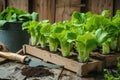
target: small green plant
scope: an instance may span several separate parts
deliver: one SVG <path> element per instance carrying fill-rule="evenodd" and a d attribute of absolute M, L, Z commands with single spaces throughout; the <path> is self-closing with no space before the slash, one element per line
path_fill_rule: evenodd
<path fill-rule="evenodd" d="M 39 22 L 37 21 L 31 21 L 27 22 L 22 25 L 23 30 L 26 29 L 28 30 L 28 34 L 29 32 L 31 36 L 31 41 L 32 45 L 36 45 L 40 44 L 42 48 L 45 48 L 48 40 L 48 36 L 50 35 L 51 27 L 51 25 L 49 21 L 48 20 L 44 20 Z"/>
<path fill-rule="evenodd" d="M 25 11 L 12 7 L 8 7 L 0 13 L 0 27 L 3 27 L 4 24 L 8 22 L 17 22 L 15 21 L 23 22 L 35 20 L 37 21 L 38 19 L 38 13 L 34 12 L 31 14 Z"/>
<path fill-rule="evenodd" d="M 78 56 L 78 60 L 81 62 L 87 62 L 89 59 L 89 55 L 91 51 L 95 49 L 97 45 L 97 41 L 95 36 L 94 36 L 90 33 L 89 32 L 83 35 L 79 35 L 77 38 L 76 43 L 76 49 L 79 54 Z"/>
<path fill-rule="evenodd" d="M 104 72 L 104 76 L 105 80 L 120 80 L 120 57 L 118 57 L 118 59 L 117 70 L 113 72 L 111 69 L 105 69 Z"/>
<path fill-rule="evenodd" d="M 41 35 L 40 32 L 40 28 L 41 28 L 40 24 L 36 21 L 29 21 L 25 23 L 23 23 L 22 28 L 23 30 L 27 29 L 28 33 L 31 35 L 31 45 L 37 45 L 39 41 L 39 36 Z"/>

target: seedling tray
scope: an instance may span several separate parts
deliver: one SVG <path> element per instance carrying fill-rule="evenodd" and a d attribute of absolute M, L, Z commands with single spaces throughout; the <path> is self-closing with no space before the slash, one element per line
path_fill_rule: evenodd
<path fill-rule="evenodd" d="M 120 53 L 110 54 L 106 54 L 108 55 L 101 54 L 98 52 L 92 52 L 90 56 L 93 58 L 95 58 L 101 60 L 103 63 L 103 67 L 105 67 L 116 66 L 118 61 L 117 60 L 118 57 L 120 57 Z"/>
<path fill-rule="evenodd" d="M 54 53 L 50 52 L 46 50 L 40 49 L 36 47 L 33 47 L 29 45 L 24 45 L 23 48 L 23 52 L 34 56 L 39 58 L 45 61 L 60 65 L 61 65 L 65 66 L 63 67 L 71 71 L 75 72 L 80 76 L 85 76 L 89 74 L 89 73 L 94 71 L 99 72 L 101 72 L 103 70 L 102 63 L 101 61 L 97 60 L 91 58 L 89 62 L 85 63 L 81 63 L 72 59 L 70 59 L 66 58 Z"/>

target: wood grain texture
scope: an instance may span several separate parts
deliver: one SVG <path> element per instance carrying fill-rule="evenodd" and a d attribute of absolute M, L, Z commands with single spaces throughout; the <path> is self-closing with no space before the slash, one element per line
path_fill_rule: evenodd
<path fill-rule="evenodd" d="M 112 16 L 113 12 L 113 0 L 89 0 L 88 7 L 89 5 L 88 10 L 94 13 L 100 14 L 103 10 L 110 10 Z"/>
<path fill-rule="evenodd" d="M 0 64 L 6 61 L 8 59 L 0 57 Z"/>
<path fill-rule="evenodd" d="M 111 54 L 107 55 L 102 54 L 98 52 L 92 52 L 90 56 L 94 58 L 96 58 L 102 61 L 104 65 L 104 67 L 116 66 L 118 62 L 117 58 L 120 57 L 120 54 L 118 53 Z"/>
<path fill-rule="evenodd" d="M 120 10 L 120 0 L 114 0 L 114 15 L 116 11 L 116 10 Z"/>
<path fill-rule="evenodd" d="M 92 59 L 90 59 L 90 62 L 86 63 L 82 63 L 75 61 L 76 60 L 66 58 L 61 56 L 57 54 L 55 54 L 46 50 L 44 50 L 34 47 L 28 45 L 24 45 L 23 53 L 24 52 L 28 54 L 39 58 L 47 62 L 49 62 L 60 65 L 61 65 L 65 66 L 63 67 L 71 71 L 75 72 L 80 76 L 85 76 L 89 74 L 90 72 L 94 71 L 101 72 L 103 68 L 102 66 L 102 62 L 98 60 Z"/>
<path fill-rule="evenodd" d="M 44 19 L 50 20 L 50 22 L 54 23 L 54 19 L 55 15 L 54 17 L 55 13 L 55 0 L 34 0 L 33 3 L 33 11 L 35 11 L 39 13 L 39 20 L 46 20 Z"/>
<path fill-rule="evenodd" d="M 59 80 L 103 80 L 101 79 L 96 79 L 92 76 L 88 77 L 82 77 L 78 76 L 74 73 L 64 69 L 63 72 L 62 72 L 60 77 Z M 97 76 L 97 75 L 96 74 L 96 76 Z"/>
<path fill-rule="evenodd" d="M 70 19 L 73 12 L 74 11 L 80 11 L 80 2 L 82 1 L 78 0 L 56 0 L 56 17 L 55 21 L 57 22 L 65 20 L 69 20 Z"/>
<path fill-rule="evenodd" d="M 8 6 L 12 6 L 23 10 L 28 11 L 28 0 L 8 0 L 8 4 L 7 2 Z"/>
<path fill-rule="evenodd" d="M 0 0 L 0 12 L 4 10 L 5 8 L 5 0 Z"/>

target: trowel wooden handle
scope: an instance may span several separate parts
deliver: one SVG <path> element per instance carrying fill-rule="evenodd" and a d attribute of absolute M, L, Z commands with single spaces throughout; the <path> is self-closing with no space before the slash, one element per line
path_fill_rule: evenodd
<path fill-rule="evenodd" d="M 27 56 L 23 56 L 16 53 L 8 52 L 1 52 L 0 50 L 0 56 L 6 58 L 10 60 L 13 60 L 18 61 L 24 63 L 24 61 L 26 57 Z"/>

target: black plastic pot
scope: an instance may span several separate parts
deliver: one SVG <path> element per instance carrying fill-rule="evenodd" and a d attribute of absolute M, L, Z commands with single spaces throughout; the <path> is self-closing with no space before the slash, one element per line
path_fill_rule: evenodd
<path fill-rule="evenodd" d="M 1 30 L 0 28 L 0 42 L 1 42 L 6 45 L 8 49 L 12 52 L 16 52 L 21 49 L 23 48 L 21 47 L 25 44 L 29 44 L 29 35 L 25 29 L 23 32 L 21 25 L 22 27 L 22 22 L 7 22 Z"/>

